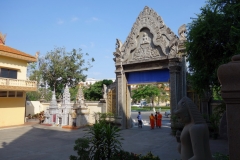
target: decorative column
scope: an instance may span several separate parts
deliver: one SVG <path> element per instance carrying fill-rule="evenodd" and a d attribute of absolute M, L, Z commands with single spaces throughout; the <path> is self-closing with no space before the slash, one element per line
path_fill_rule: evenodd
<path fill-rule="evenodd" d="M 182 57 L 181 70 L 181 74 L 182 84 L 181 84 L 182 86 L 182 90 L 181 97 L 183 97 L 187 96 L 187 89 L 186 74 L 187 71 L 186 66 L 186 55 L 183 55 Z"/>
<path fill-rule="evenodd" d="M 49 108 L 50 119 L 49 122 L 50 120 L 50 124 L 55 124 L 57 121 L 56 116 L 58 112 L 58 105 L 56 99 L 55 91 L 51 92 L 54 93 L 52 95 L 52 99 L 50 103 Z"/>
<path fill-rule="evenodd" d="M 226 64 L 221 65 L 218 69 L 217 74 L 218 72 L 218 78 L 222 86 L 221 89 L 221 95 L 226 104 L 227 121 L 228 135 L 229 151 L 230 159 L 233 160 L 238 160 L 240 156 L 239 147 L 240 149 L 240 124 L 239 126 L 240 120 L 240 54 L 232 57 L 232 62 L 230 62 Z"/>
<path fill-rule="evenodd" d="M 175 109 L 176 109 L 177 105 L 177 104 L 180 99 L 181 98 L 179 92 L 180 94 L 179 85 L 179 76 L 180 68 L 178 60 L 178 58 L 173 58 L 175 59 L 170 59 L 169 62 L 170 78 L 170 99 L 171 97 L 170 103 L 171 101 L 170 106 L 171 112 L 172 114 Z"/>
<path fill-rule="evenodd" d="M 126 101 L 125 99 L 126 104 L 125 102 L 126 108 L 126 113 L 127 127 L 125 128 L 132 128 L 132 124 L 131 111 L 131 86 L 127 86 L 127 81 L 126 84 Z"/>
<path fill-rule="evenodd" d="M 116 107 L 117 105 L 117 113 L 119 117 L 120 119 L 120 117 L 122 118 L 121 122 L 122 126 L 122 128 L 125 128 L 123 121 L 124 116 L 123 115 L 123 84 L 122 80 L 123 82 L 123 77 L 121 76 L 124 76 L 120 73 L 116 73 L 117 83 L 117 95 L 116 99 L 117 97 L 116 103 L 117 101 Z"/>

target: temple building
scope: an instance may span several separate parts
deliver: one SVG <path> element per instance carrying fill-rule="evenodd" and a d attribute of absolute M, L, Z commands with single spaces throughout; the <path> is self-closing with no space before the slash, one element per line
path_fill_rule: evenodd
<path fill-rule="evenodd" d="M 37 91 L 37 82 L 33 81 L 27 80 L 27 69 L 28 63 L 35 62 L 37 61 L 37 57 L 35 57 L 5 45 L 5 41 L 6 35 L 0 34 L 0 127 L 18 125 L 24 124 L 25 116 L 26 92 L 31 91 Z"/>

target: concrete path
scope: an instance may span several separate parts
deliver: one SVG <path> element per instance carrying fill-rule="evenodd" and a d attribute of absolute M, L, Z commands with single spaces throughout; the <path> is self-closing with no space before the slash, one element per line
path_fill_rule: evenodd
<path fill-rule="evenodd" d="M 36 124 L 22 126 L 11 128 L 0 128 L 0 159 L 3 160 L 68 160 L 70 155 L 77 155 L 73 150 L 74 142 L 77 138 L 83 137 L 86 132 L 84 128 L 72 131 L 64 129 L 57 127 L 47 126 Z M 122 130 L 121 132 L 123 139 L 123 149 L 127 151 L 133 152 L 139 154 L 145 154 L 150 151 L 155 155 L 159 156 L 161 160 L 180 160 L 180 155 L 177 151 L 178 144 L 175 138 L 170 134 L 171 130 L 167 122 L 161 129 L 150 130 L 150 127 L 146 125 L 141 128 L 134 127 L 130 129 Z M 227 144 L 226 140 L 219 139 L 217 140 L 210 140 L 210 145 L 212 153 L 219 152 L 227 154 L 228 153 Z"/>

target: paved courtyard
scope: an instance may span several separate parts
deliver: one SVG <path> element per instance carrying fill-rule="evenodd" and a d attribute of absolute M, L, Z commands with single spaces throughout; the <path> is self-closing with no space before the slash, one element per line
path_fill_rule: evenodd
<path fill-rule="evenodd" d="M 10 128 L 4 128 L 0 129 L 0 160 L 44 160 L 42 159 L 50 160 L 67 160 L 70 155 L 74 155 L 76 154 L 73 150 L 74 142 L 77 138 L 82 137 L 86 133 L 86 129 L 70 130 L 62 129 L 58 127 L 47 126 L 36 124 L 32 125 Z M 170 129 L 168 120 L 166 119 L 161 129 L 150 130 L 149 125 L 145 125 L 142 129 L 140 128 L 134 127 L 131 129 L 122 130 L 121 132 L 124 139 L 123 142 L 123 150 L 130 151 L 139 154 L 145 154 L 150 151 L 155 155 L 159 156 L 161 160 L 180 160 L 180 155 L 177 151 L 177 144 L 175 137 L 170 135 L 171 129 Z M 222 139 L 216 140 L 210 140 L 210 146 L 212 153 L 219 152 L 227 154 L 228 151 L 227 146 L 227 141 Z M 134 116 L 134 113 L 131 115 Z"/>

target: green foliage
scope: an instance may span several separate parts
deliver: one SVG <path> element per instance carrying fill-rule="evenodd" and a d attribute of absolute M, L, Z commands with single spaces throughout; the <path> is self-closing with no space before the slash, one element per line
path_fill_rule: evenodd
<path fill-rule="evenodd" d="M 33 92 L 28 92 L 26 93 L 27 97 L 27 100 L 30 101 L 39 101 L 41 96 L 41 93 L 37 91 L 31 91 Z"/>
<path fill-rule="evenodd" d="M 216 160 L 229 160 L 229 158 L 230 160 L 229 155 L 221 154 L 223 153 L 215 152 L 217 153 L 213 154 L 213 158 Z"/>
<path fill-rule="evenodd" d="M 157 156 L 155 156 L 150 152 L 149 152 L 144 156 L 140 154 L 136 154 L 121 150 L 120 151 L 115 153 L 111 159 L 114 160 L 159 160 L 161 159 Z"/>
<path fill-rule="evenodd" d="M 91 84 L 90 87 L 84 87 L 83 89 L 84 97 L 86 100 L 90 100 L 94 101 L 95 100 L 97 101 L 101 99 L 103 94 L 102 88 L 103 90 L 103 84 L 105 84 L 107 86 L 113 83 L 113 81 L 111 80 L 107 80 L 105 79 L 102 81 L 95 82 L 92 86 Z"/>
<path fill-rule="evenodd" d="M 220 88 L 215 89 L 217 88 L 213 88 L 212 90 L 212 94 L 213 100 L 222 100 L 222 98 L 220 94 Z"/>
<path fill-rule="evenodd" d="M 65 51 L 65 48 L 62 48 L 58 47 L 60 48 L 55 48 L 54 50 L 47 53 L 44 58 L 39 58 L 39 71 L 41 75 L 42 80 L 47 82 L 51 89 L 52 90 L 56 89 L 56 95 L 57 95 L 61 94 L 62 90 L 63 89 L 65 84 L 67 84 L 71 87 L 75 87 L 80 81 L 84 81 L 86 79 L 86 75 L 83 74 L 84 71 L 89 71 L 87 70 L 91 67 L 90 62 L 95 60 L 93 59 L 86 61 L 85 61 L 83 53 L 81 53 L 81 49 L 75 50 L 77 49 L 74 49 L 70 52 Z"/>
<path fill-rule="evenodd" d="M 131 160 L 160 160 L 160 158 L 155 156 L 150 152 L 148 153 L 144 156 L 140 154 L 139 155 L 125 151 L 122 150 L 121 144 L 122 144 L 120 140 L 122 139 L 120 133 L 119 134 L 120 129 L 119 128 L 106 123 L 106 121 L 104 120 L 100 120 L 95 124 L 91 127 L 85 136 L 85 138 L 80 138 L 75 141 L 74 151 L 77 151 L 78 156 L 71 155 L 69 160 L 124 160 L 122 159 Z M 110 113 L 104 114 L 95 113 L 98 115 L 102 118 L 105 118 L 114 115 Z"/>
<path fill-rule="evenodd" d="M 178 117 L 174 114 L 172 114 L 171 117 L 171 121 L 173 124 L 173 125 L 178 122 Z"/>
<path fill-rule="evenodd" d="M 27 68 L 29 76 L 28 74 L 29 78 L 29 80 L 37 81 L 37 83 L 38 85 L 40 81 L 42 77 L 41 78 L 41 74 L 39 70 L 38 71 L 39 65 L 37 62 L 32 62 L 34 63 L 29 63 Z"/>
<path fill-rule="evenodd" d="M 77 86 L 69 88 L 70 95 L 71 99 L 71 101 L 75 101 L 76 100 L 79 87 Z"/>
<path fill-rule="evenodd" d="M 239 22 L 240 14 L 240 2 L 237 0 L 208 0 L 206 6 L 201 8 L 201 13 L 192 22 L 188 27 L 187 42 L 186 41 L 187 60 L 189 63 L 189 67 L 190 75 L 188 78 L 194 90 L 203 97 L 203 93 L 209 91 L 209 86 L 213 87 L 217 94 L 220 87 L 220 85 L 218 81 L 217 72 L 218 67 L 222 64 L 230 62 L 232 56 L 240 53 L 240 20 Z"/>
<path fill-rule="evenodd" d="M 212 113 L 214 114 L 210 115 L 209 119 L 211 124 L 211 126 L 214 132 L 218 132 L 219 130 L 220 119 L 220 115 L 216 113 Z"/>
<path fill-rule="evenodd" d="M 148 85 L 138 85 L 138 88 L 133 90 L 132 91 L 132 96 L 131 96 L 133 100 L 134 101 L 138 101 L 142 99 L 149 98 L 150 98 L 153 103 L 153 101 L 155 96 L 159 96 L 160 94 L 160 90 L 157 85 L 150 84 Z"/>
<path fill-rule="evenodd" d="M 49 90 L 44 88 L 39 88 L 38 91 L 27 92 L 26 94 L 27 96 L 28 101 L 39 101 L 43 95 L 45 101 L 50 101 L 52 96 L 52 91 Z"/>
<path fill-rule="evenodd" d="M 223 114 L 226 110 L 226 105 L 223 101 L 222 103 L 214 108 L 213 112 L 219 115 L 221 119 L 221 117 L 223 116 Z"/>
<path fill-rule="evenodd" d="M 75 141 L 74 151 L 77 151 L 77 154 L 80 156 L 78 157 L 72 155 L 70 156 L 70 160 L 89 160 L 89 156 L 90 152 L 89 150 L 90 144 L 90 140 L 87 138 L 80 138 Z"/>
<path fill-rule="evenodd" d="M 81 160 L 85 159 L 86 160 L 90 159 L 99 160 L 105 160 L 110 159 L 111 156 L 121 149 L 121 143 L 120 141 L 121 137 L 119 132 L 120 130 L 119 128 L 106 123 L 102 121 L 99 121 L 101 122 L 94 124 L 92 128 L 91 126 L 86 136 L 86 138 L 76 140 L 75 143 L 74 150 L 77 151 L 78 155 L 79 156 L 75 156 L 71 155 L 70 158 L 72 160 Z"/>

